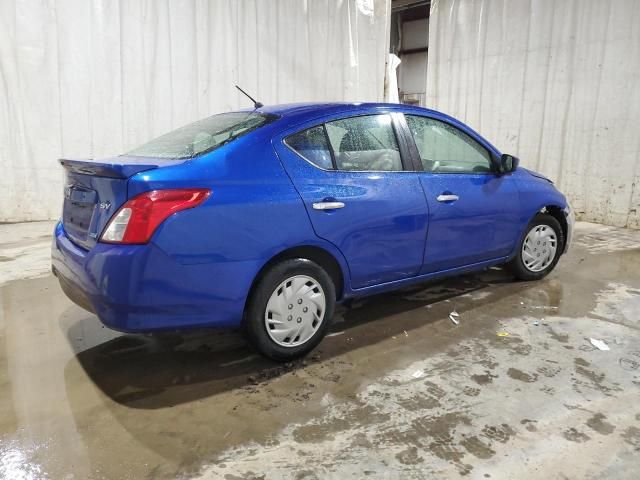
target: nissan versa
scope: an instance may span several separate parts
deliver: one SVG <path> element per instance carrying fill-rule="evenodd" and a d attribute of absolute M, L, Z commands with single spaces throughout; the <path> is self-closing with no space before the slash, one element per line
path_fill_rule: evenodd
<path fill-rule="evenodd" d="M 266 356 L 283 361 L 304 354 L 320 342 L 328 328 L 337 301 L 394 289 L 430 279 L 506 264 L 518 279 L 535 280 L 549 274 L 570 244 L 574 218 L 568 202 L 546 177 L 518 166 L 518 158 L 502 153 L 463 123 L 433 110 L 394 104 L 302 104 L 267 107 L 215 115 L 168 133 L 122 156 L 97 161 L 60 160 L 66 172 L 62 220 L 55 227 L 51 265 L 68 297 L 93 313 L 108 327 L 129 333 L 193 327 L 242 327 L 253 345 Z"/>

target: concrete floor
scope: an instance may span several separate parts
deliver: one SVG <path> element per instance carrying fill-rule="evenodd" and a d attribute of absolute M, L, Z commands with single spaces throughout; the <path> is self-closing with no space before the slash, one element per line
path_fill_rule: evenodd
<path fill-rule="evenodd" d="M 281 367 L 255 355 L 234 332 L 199 332 L 149 337 L 117 334 L 102 327 L 95 317 L 68 302 L 47 269 L 49 223 L 16 226 L 0 225 L 0 418 L 0 477 L 13 479 L 158 478 L 254 479 L 439 478 L 640 478 L 640 232 L 579 223 L 573 249 L 545 281 L 515 284 L 500 269 L 368 299 L 338 312 L 330 335 L 308 359 Z M 599 351 L 588 342 L 590 337 L 606 341 L 611 350 Z M 460 313 L 458 327 L 447 318 L 453 309 Z"/>

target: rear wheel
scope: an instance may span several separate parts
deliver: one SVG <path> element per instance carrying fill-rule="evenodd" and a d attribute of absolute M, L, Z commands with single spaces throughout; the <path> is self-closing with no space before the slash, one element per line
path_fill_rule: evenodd
<path fill-rule="evenodd" d="M 328 273 L 314 262 L 306 259 L 290 259 L 273 266 L 262 276 L 249 301 L 244 321 L 244 326 L 248 339 L 261 353 L 275 360 L 284 361 L 303 356 L 315 347 L 322 339 L 326 333 L 335 307 L 335 287 Z"/>
<path fill-rule="evenodd" d="M 516 255 L 508 264 L 510 269 L 519 280 L 536 280 L 542 278 L 552 271 L 561 256 L 564 243 L 563 231 L 558 221 L 552 215 L 538 213 L 529 224 Z"/>

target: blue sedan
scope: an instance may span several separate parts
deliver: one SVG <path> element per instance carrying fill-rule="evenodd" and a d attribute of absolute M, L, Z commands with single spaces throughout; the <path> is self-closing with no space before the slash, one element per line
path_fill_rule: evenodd
<path fill-rule="evenodd" d="M 507 265 L 517 279 L 534 280 L 547 276 L 570 245 L 574 216 L 564 195 L 546 177 L 518 166 L 518 159 L 500 151 L 467 126 L 443 113 L 406 105 L 332 103 L 273 106 L 215 115 L 173 131 L 121 156 L 98 161 L 60 160 L 66 172 L 62 220 L 55 227 L 51 265 L 65 293 L 112 329 L 133 333 L 199 327 L 241 327 L 257 350 L 274 359 L 286 360 L 306 354 L 319 343 L 328 330 L 336 302 L 398 288 L 436 278 Z"/>

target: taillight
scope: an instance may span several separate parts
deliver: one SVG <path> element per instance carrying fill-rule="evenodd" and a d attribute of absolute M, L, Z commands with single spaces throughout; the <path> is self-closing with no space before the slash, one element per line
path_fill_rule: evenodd
<path fill-rule="evenodd" d="M 166 218 L 179 211 L 195 207 L 203 202 L 211 194 L 209 189 L 178 189 L 156 190 L 143 193 L 127 201 L 112 218 L 100 238 L 100 242 L 126 244 L 143 244 L 148 242 L 156 229 Z"/>

